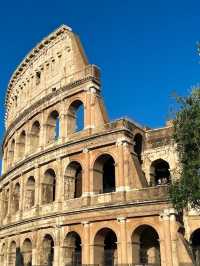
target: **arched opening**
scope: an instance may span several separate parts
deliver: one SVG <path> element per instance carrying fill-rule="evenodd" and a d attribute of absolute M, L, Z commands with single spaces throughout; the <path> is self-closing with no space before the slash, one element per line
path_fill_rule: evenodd
<path fill-rule="evenodd" d="M 66 169 L 64 183 L 65 199 L 67 199 L 78 198 L 82 196 L 82 168 L 79 162 L 71 162 Z"/>
<path fill-rule="evenodd" d="M 32 243 L 30 239 L 28 238 L 24 240 L 22 248 L 23 264 L 23 266 L 32 266 Z"/>
<path fill-rule="evenodd" d="M 20 159 L 24 158 L 25 154 L 25 149 L 26 139 L 26 135 L 25 131 L 22 131 L 20 135 L 19 134 L 19 139 L 17 147 L 18 151 L 18 158 Z"/>
<path fill-rule="evenodd" d="M 132 236 L 132 259 L 134 266 L 135 264 L 144 265 L 161 265 L 160 254 L 160 250 L 159 237 L 155 229 L 150 226 L 146 225 L 142 225 L 137 228 L 134 232 Z"/>
<path fill-rule="evenodd" d="M 168 162 L 162 159 L 158 159 L 158 160 L 153 161 L 150 168 L 150 183 L 152 186 L 168 184 L 171 182 L 170 175 L 170 168 Z"/>
<path fill-rule="evenodd" d="M 115 233 L 115 232 L 108 228 L 104 228 L 97 232 L 97 233 L 94 239 L 94 264 L 97 264 L 107 266 L 113 266 L 118 264 L 118 260 L 117 241 L 117 237 Z"/>
<path fill-rule="evenodd" d="M 42 204 L 51 203 L 55 201 L 56 193 L 56 175 L 53 169 L 48 169 L 45 173 L 44 175 L 42 187 Z"/>
<path fill-rule="evenodd" d="M 3 160 L 3 172 L 5 173 L 7 171 L 8 163 L 8 146 L 6 145 L 4 149 Z"/>
<path fill-rule="evenodd" d="M 51 112 L 49 116 L 48 116 L 46 129 L 47 129 L 46 135 L 47 143 L 50 143 L 55 141 L 58 140 L 58 139 L 60 135 L 60 122 L 59 113 L 55 110 L 52 112 Z"/>
<path fill-rule="evenodd" d="M 12 241 L 10 245 L 9 252 L 8 260 L 9 266 L 15 266 L 16 264 L 16 242 L 14 241 Z"/>
<path fill-rule="evenodd" d="M 41 265 L 48 266 L 53 266 L 54 258 L 54 242 L 52 237 L 50 236 L 52 235 L 46 235 L 43 240 L 42 244 L 41 261 Z"/>
<path fill-rule="evenodd" d="M 15 148 L 15 140 L 13 139 L 10 146 L 9 155 L 10 158 L 9 162 L 9 166 L 12 166 L 14 162 L 14 158 Z"/>
<path fill-rule="evenodd" d="M 190 241 L 191 245 L 194 258 L 194 259 L 196 263 L 195 265 L 198 266 L 200 266 L 200 228 L 196 230 L 192 233 Z"/>
<path fill-rule="evenodd" d="M 30 177 L 29 177 L 25 187 L 25 209 L 29 209 L 34 206 L 35 202 L 35 180 L 33 176 L 32 176 Z"/>
<path fill-rule="evenodd" d="M 12 208 L 13 214 L 14 214 L 18 211 L 19 211 L 20 194 L 20 184 L 18 183 L 16 183 L 14 189 L 13 193 Z"/>
<path fill-rule="evenodd" d="M 94 188 L 94 192 L 99 193 L 108 193 L 113 192 L 116 190 L 115 177 L 115 162 L 112 156 L 108 155 L 109 154 L 104 154 L 97 158 L 94 165 L 94 177 L 93 182 Z"/>
<path fill-rule="evenodd" d="M 81 240 L 80 236 L 75 232 L 71 232 L 66 235 L 64 242 L 64 261 L 65 265 L 76 266 L 82 265 L 82 255 Z"/>
<path fill-rule="evenodd" d="M 3 218 L 5 218 L 7 216 L 8 212 L 8 208 L 9 194 L 9 189 L 6 189 L 4 193 L 3 202 Z"/>
<path fill-rule="evenodd" d="M 40 142 L 39 144 L 40 140 L 40 123 L 37 121 L 35 121 L 32 126 L 31 131 L 31 142 L 30 140 L 31 152 L 37 151 L 36 150 L 38 149 Z"/>
<path fill-rule="evenodd" d="M 1 252 L 0 263 L 1 261 L 0 265 L 3 265 L 1 266 L 6 265 L 6 247 L 4 242 L 1 248 Z"/>
<path fill-rule="evenodd" d="M 137 155 L 139 162 L 142 163 L 142 161 L 141 157 L 142 151 L 143 139 L 142 135 L 138 133 L 138 134 L 135 135 L 134 140 L 134 151 Z"/>
<path fill-rule="evenodd" d="M 70 106 L 67 113 L 67 130 L 68 134 L 71 134 L 78 131 L 82 130 L 84 127 L 84 108 L 83 103 L 79 100 L 75 100 Z"/>

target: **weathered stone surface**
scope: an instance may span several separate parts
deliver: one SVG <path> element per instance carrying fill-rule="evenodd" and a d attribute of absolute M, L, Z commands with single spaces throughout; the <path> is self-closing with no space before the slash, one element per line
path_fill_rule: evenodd
<path fill-rule="evenodd" d="M 155 129 L 145 128 L 128 119 L 120 119 L 110 123 L 101 96 L 100 70 L 95 65 L 89 65 L 78 37 L 66 26 L 62 26 L 37 45 L 22 62 L 13 75 L 9 84 L 6 99 L 6 132 L 3 144 L 3 171 L 0 182 L 0 266 L 14 266 L 16 256 L 23 256 L 25 265 L 46 265 L 51 259 L 54 266 L 86 264 L 133 264 L 138 265 L 152 263 L 164 266 L 179 265 L 193 262 L 186 242 L 194 231 L 199 228 L 200 221 L 198 213 L 194 212 L 184 216 L 184 224 L 180 223 L 168 200 L 168 184 L 179 166 L 176 151 L 171 138 L 172 126 L 169 122 L 166 127 Z M 77 132 L 78 108 L 83 105 L 83 128 Z M 185 238 L 180 231 L 185 225 Z"/>

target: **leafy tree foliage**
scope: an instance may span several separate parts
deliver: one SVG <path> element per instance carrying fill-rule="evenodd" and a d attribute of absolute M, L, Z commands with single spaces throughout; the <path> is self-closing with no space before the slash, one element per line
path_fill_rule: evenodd
<path fill-rule="evenodd" d="M 180 170 L 179 177 L 175 177 L 170 189 L 170 197 L 173 204 L 176 209 L 180 211 L 189 206 L 193 208 L 200 208 L 200 87 L 193 89 L 190 95 L 186 97 L 176 97 L 179 106 L 179 110 L 176 114 L 174 121 L 174 135 L 173 133 L 174 140 L 177 146 L 177 153 L 178 151 L 180 166 L 179 164 Z"/>

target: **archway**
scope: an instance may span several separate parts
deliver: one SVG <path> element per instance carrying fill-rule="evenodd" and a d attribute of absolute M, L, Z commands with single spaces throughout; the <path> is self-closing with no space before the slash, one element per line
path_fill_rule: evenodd
<path fill-rule="evenodd" d="M 75 232 L 71 232 L 67 234 L 64 241 L 64 261 L 65 265 L 76 266 L 78 266 L 82 264 L 82 254 L 81 239 L 79 235 Z"/>
<path fill-rule="evenodd" d="M 5 218 L 7 216 L 8 212 L 8 208 L 9 194 L 9 189 L 5 189 L 4 193 L 3 202 L 3 218 Z"/>
<path fill-rule="evenodd" d="M 13 139 L 11 143 L 9 153 L 9 157 L 10 157 L 8 161 L 9 161 L 9 166 L 12 166 L 14 162 L 15 150 L 15 140 Z"/>
<path fill-rule="evenodd" d="M 78 198 L 82 196 L 82 169 L 81 164 L 75 161 L 73 162 L 72 162 L 67 166 L 65 174 L 65 179 L 64 183 L 65 199 L 67 199 Z"/>
<path fill-rule="evenodd" d="M 43 204 L 50 203 L 55 201 L 56 193 L 56 175 L 53 169 L 49 169 L 45 172 L 42 185 L 42 202 Z"/>
<path fill-rule="evenodd" d="M 48 266 L 53 266 L 54 258 L 54 243 L 53 239 L 51 235 L 47 234 L 44 238 L 42 244 L 42 250 L 41 265 Z"/>
<path fill-rule="evenodd" d="M 97 264 L 107 266 L 112 266 L 117 265 L 118 260 L 117 241 L 117 237 L 114 231 L 108 228 L 104 228 L 97 232 L 97 233 L 94 239 L 94 264 Z"/>
<path fill-rule="evenodd" d="M 97 158 L 95 162 L 93 171 L 94 171 L 93 183 L 94 187 L 94 192 L 101 193 L 108 193 L 113 192 L 116 190 L 115 173 L 115 162 L 112 156 L 111 156 L 107 154 L 103 154 Z"/>
<path fill-rule="evenodd" d="M 2 166 L 3 169 L 2 169 L 4 173 L 7 171 L 8 165 L 8 145 L 6 145 L 4 149 L 3 158 L 3 166 L 2 164 L 3 168 Z"/>
<path fill-rule="evenodd" d="M 79 100 L 75 100 L 70 106 L 67 113 L 67 130 L 68 134 L 71 134 L 78 131 L 82 130 L 84 127 L 84 108 L 83 103 Z"/>
<path fill-rule="evenodd" d="M 35 202 L 35 180 L 33 176 L 32 176 L 28 178 L 25 188 L 25 209 L 29 209 L 34 206 Z"/>
<path fill-rule="evenodd" d="M 169 184 L 171 182 L 170 173 L 170 168 L 169 163 L 162 159 L 158 159 L 158 160 L 153 161 L 150 168 L 150 181 L 151 185 L 156 186 L 156 185 L 160 185 Z"/>
<path fill-rule="evenodd" d="M 137 155 L 139 162 L 142 163 L 141 156 L 142 152 L 143 138 L 141 134 L 137 133 L 134 138 L 134 151 Z"/>
<path fill-rule="evenodd" d="M 196 230 L 192 233 L 190 241 L 192 249 L 193 254 L 196 264 L 194 265 L 199 266 L 200 266 L 200 228 Z"/>
<path fill-rule="evenodd" d="M 17 211 L 19 211 L 20 194 L 20 184 L 18 183 L 16 183 L 14 189 L 14 191 L 12 201 L 12 209 L 14 215 Z"/>
<path fill-rule="evenodd" d="M 60 123 L 59 114 L 55 109 L 54 111 L 50 113 L 47 120 L 46 131 L 46 135 L 47 143 L 49 143 L 53 142 L 59 138 L 60 134 Z"/>
<path fill-rule="evenodd" d="M 26 139 L 26 132 L 23 130 L 19 136 L 19 139 L 17 145 L 18 157 L 19 159 L 23 159 L 25 155 L 25 151 Z"/>
<path fill-rule="evenodd" d="M 40 138 L 40 123 L 37 121 L 35 121 L 32 126 L 31 131 L 31 140 L 30 142 L 31 152 L 33 152 L 37 150 L 39 146 Z"/>
<path fill-rule="evenodd" d="M 155 229 L 150 226 L 146 225 L 141 225 L 136 229 L 132 235 L 132 256 L 133 264 L 146 265 L 157 265 L 157 266 L 161 265 L 160 254 L 160 249 L 159 238 L 158 234 Z"/>
<path fill-rule="evenodd" d="M 4 242 L 1 248 L 0 263 L 1 261 L 0 265 L 3 265 L 1 266 L 6 265 L 6 246 Z"/>
<path fill-rule="evenodd" d="M 32 266 L 32 243 L 30 239 L 28 238 L 26 238 L 23 243 L 22 249 L 23 263 L 24 265 L 22 266 Z"/>
<path fill-rule="evenodd" d="M 10 245 L 9 252 L 8 260 L 9 266 L 15 266 L 16 260 L 16 249 L 17 251 L 16 242 L 14 241 L 12 241 Z"/>

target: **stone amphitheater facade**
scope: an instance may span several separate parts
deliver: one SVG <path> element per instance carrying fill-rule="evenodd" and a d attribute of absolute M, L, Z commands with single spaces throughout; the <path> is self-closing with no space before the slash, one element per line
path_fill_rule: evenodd
<path fill-rule="evenodd" d="M 164 128 L 154 129 L 144 127 L 128 119 L 121 119 L 111 122 L 108 118 L 101 94 L 100 70 L 97 66 L 89 64 L 78 37 L 69 27 L 62 25 L 38 44 L 24 59 L 12 76 L 8 86 L 6 97 L 5 136 L 3 142 L 3 168 L 0 183 L 0 266 L 7 266 L 24 265 L 58 266 L 87 264 L 104 265 L 130 264 L 135 265 L 160 265 L 164 266 L 193 265 L 194 260 L 198 261 L 198 248 L 195 241 L 200 235 L 200 223 L 199 214 L 192 210 L 179 218 L 168 200 L 168 186 L 179 165 L 175 147 L 171 139 L 172 125 L 168 122 Z M 189 240 L 195 251 L 192 257 Z"/>

